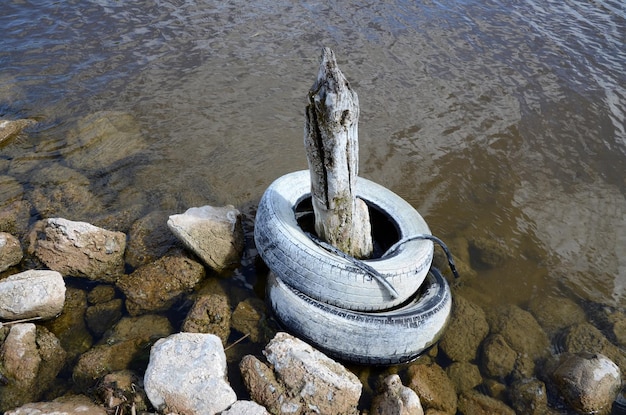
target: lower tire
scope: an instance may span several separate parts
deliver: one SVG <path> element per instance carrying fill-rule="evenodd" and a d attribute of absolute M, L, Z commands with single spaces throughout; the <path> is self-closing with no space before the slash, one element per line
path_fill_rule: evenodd
<path fill-rule="evenodd" d="M 415 296 L 405 305 L 390 311 L 370 313 L 346 310 L 316 300 L 288 286 L 278 277 L 270 272 L 267 287 L 267 298 L 276 317 L 286 330 L 303 339 L 332 357 L 346 361 L 362 364 L 377 365 L 384 365 L 405 363 L 415 359 L 425 350 L 437 342 L 446 327 L 451 311 L 451 294 L 449 285 L 439 271 L 433 268 L 428 274 L 423 285 Z"/>

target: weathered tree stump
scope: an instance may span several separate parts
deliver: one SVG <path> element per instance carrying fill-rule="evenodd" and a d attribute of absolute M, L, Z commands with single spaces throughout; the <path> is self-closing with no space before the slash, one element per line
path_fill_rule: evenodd
<path fill-rule="evenodd" d="M 373 249 L 369 212 L 364 201 L 357 198 L 355 192 L 358 173 L 358 128 L 359 108 L 358 97 L 338 67 L 333 51 L 325 47 L 322 52 L 321 62 L 316 82 L 309 91 L 305 117 L 304 141 L 311 178 L 312 203 L 315 216 L 315 230 L 319 237 L 342 251 L 356 258 L 365 258 L 371 256 Z"/>

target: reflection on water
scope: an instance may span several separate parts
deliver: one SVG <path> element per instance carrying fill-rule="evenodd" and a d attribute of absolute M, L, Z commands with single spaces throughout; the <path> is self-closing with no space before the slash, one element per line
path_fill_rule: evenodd
<path fill-rule="evenodd" d="M 361 175 L 387 186 L 412 203 L 428 221 L 433 232 L 461 251 L 471 238 L 487 238 L 505 245 L 510 255 L 498 268 L 481 272 L 468 284 L 484 306 L 508 302 L 522 304 L 537 296 L 554 293 L 617 305 L 626 302 L 626 75 L 625 71 L 626 6 L 619 0 L 513 1 L 328 2 L 312 4 L 290 0 L 246 2 L 93 0 L 62 2 L 7 2 L 0 17 L 3 35 L 0 39 L 0 116 L 31 117 L 42 121 L 26 135 L 0 148 L 0 174 L 9 174 L 28 185 L 41 163 L 71 165 L 71 136 L 81 118 L 103 110 L 122 111 L 136 118 L 147 148 L 141 157 L 97 171 L 78 168 L 85 176 L 102 184 L 94 190 L 109 212 L 139 202 L 145 213 L 156 208 L 184 210 L 194 204 L 255 204 L 268 184 L 279 175 L 307 167 L 302 144 L 305 96 L 315 77 L 321 46 L 334 48 L 340 65 L 359 95 L 361 104 L 360 141 Z"/>

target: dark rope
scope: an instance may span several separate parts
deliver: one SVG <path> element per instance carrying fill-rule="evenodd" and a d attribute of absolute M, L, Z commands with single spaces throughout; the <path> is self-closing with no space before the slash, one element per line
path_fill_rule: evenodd
<path fill-rule="evenodd" d="M 373 268 L 362 261 L 342 251 L 312 234 L 307 232 L 307 235 L 320 246 L 328 251 L 349 261 L 355 266 L 365 272 L 378 281 L 381 285 L 385 287 L 393 299 L 400 297 L 398 293 L 392 285 L 387 281 L 385 277 Z"/>
<path fill-rule="evenodd" d="M 450 252 L 448 248 L 442 240 L 432 235 L 428 234 L 419 234 L 402 239 L 393 245 L 383 254 L 381 258 L 385 258 L 386 257 L 397 250 L 399 246 L 407 242 L 414 240 L 430 240 L 438 244 L 443 250 L 446 255 L 449 266 L 454 276 L 458 279 L 459 277 L 454 261 Z"/>

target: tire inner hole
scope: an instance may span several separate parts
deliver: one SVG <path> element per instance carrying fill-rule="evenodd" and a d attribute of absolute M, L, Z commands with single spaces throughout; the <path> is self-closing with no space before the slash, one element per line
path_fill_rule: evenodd
<path fill-rule="evenodd" d="M 379 207 L 367 200 L 363 199 L 368 207 L 370 218 L 372 233 L 374 251 L 370 259 L 375 259 L 379 258 L 394 244 L 400 240 L 400 234 L 399 227 L 396 221 Z M 315 231 L 314 225 L 315 221 L 312 205 L 312 200 L 310 195 L 305 197 L 296 204 L 294 210 L 297 222 L 303 231 L 313 234 L 319 237 Z"/>

